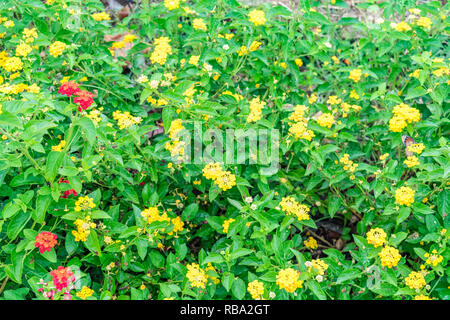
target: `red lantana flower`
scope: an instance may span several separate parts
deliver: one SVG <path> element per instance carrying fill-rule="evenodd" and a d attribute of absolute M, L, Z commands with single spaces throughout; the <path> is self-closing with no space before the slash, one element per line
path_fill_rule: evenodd
<path fill-rule="evenodd" d="M 82 91 L 82 90 L 74 94 L 78 97 L 74 98 L 74 103 L 78 104 L 79 106 L 78 110 L 81 112 L 83 110 L 85 110 L 94 102 L 93 99 L 94 94 L 88 91 Z"/>
<path fill-rule="evenodd" d="M 68 198 L 68 196 L 73 195 L 76 197 L 77 196 L 77 192 L 73 189 L 71 189 L 63 192 L 65 193 L 60 197 L 63 198 Z M 57 183 L 65 183 L 69 184 L 69 181 L 62 178 L 61 178 L 59 182 Z"/>
<path fill-rule="evenodd" d="M 35 241 L 36 239 L 35 246 L 36 247 L 38 247 L 41 254 L 45 252 L 46 251 L 50 252 L 52 248 L 56 245 L 57 241 L 57 235 L 50 232 L 43 231 L 36 236 Z"/>
<path fill-rule="evenodd" d="M 69 97 L 73 95 L 73 94 L 77 94 L 80 91 L 79 86 L 78 84 L 73 81 L 69 81 L 64 83 L 59 87 L 58 93 L 62 95 L 66 95 Z"/>
<path fill-rule="evenodd" d="M 51 271 L 50 275 L 51 274 L 53 278 L 53 283 L 58 291 L 62 291 L 63 289 L 68 287 L 70 283 L 74 282 L 75 278 L 69 267 L 66 267 L 60 266 L 55 270 Z"/>

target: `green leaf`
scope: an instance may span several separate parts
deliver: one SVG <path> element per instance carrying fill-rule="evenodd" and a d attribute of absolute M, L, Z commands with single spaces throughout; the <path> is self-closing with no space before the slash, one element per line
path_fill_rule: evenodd
<path fill-rule="evenodd" d="M 147 240 L 145 239 L 139 239 L 136 241 L 136 245 L 139 256 L 142 259 L 140 260 L 144 260 L 146 255 L 147 255 L 147 251 L 149 244 Z"/>
<path fill-rule="evenodd" d="M 5 219 L 11 218 L 12 217 L 18 213 L 21 209 L 19 205 L 11 201 L 5 205 L 2 211 L 2 217 Z"/>
<path fill-rule="evenodd" d="M 94 124 L 92 120 L 86 117 L 82 117 L 74 121 L 74 125 L 79 125 L 84 133 L 84 135 L 87 139 L 89 145 L 93 145 L 96 140 L 96 138 L 97 132 Z"/>
<path fill-rule="evenodd" d="M 320 286 L 319 283 L 313 280 L 307 282 L 307 285 L 316 297 L 320 300 L 326 300 L 327 298 L 326 294 Z"/>
<path fill-rule="evenodd" d="M 339 209 L 341 204 L 341 200 L 338 196 L 334 195 L 334 196 L 329 197 L 328 208 L 328 212 L 331 218 L 333 218 L 335 214 L 338 210 Z"/>
<path fill-rule="evenodd" d="M 346 269 L 339 273 L 339 276 L 337 280 L 336 279 L 336 284 L 338 284 L 361 277 L 362 275 L 361 271 L 360 269 L 352 268 L 350 269 Z"/>
<path fill-rule="evenodd" d="M 163 267 L 165 263 L 165 259 L 162 254 L 155 250 L 151 250 L 149 253 L 150 260 L 153 265 L 157 268 L 161 268 Z"/>
<path fill-rule="evenodd" d="M 7 125 L 11 127 L 22 127 L 21 121 L 20 121 L 18 117 L 6 111 L 2 111 L 4 112 L 0 113 L 0 125 Z"/>
<path fill-rule="evenodd" d="M 7 300 L 25 300 L 28 293 L 30 289 L 28 288 L 17 288 L 19 289 L 11 290 L 5 290 L 3 297 Z"/>
<path fill-rule="evenodd" d="M 100 210 L 96 210 L 91 213 L 92 220 L 93 219 L 111 219 L 111 216 L 107 213 L 104 211 Z"/>
<path fill-rule="evenodd" d="M 410 216 L 411 210 L 409 207 L 404 207 L 399 210 L 396 223 L 397 225 L 404 221 L 405 220 Z"/>
<path fill-rule="evenodd" d="M 242 279 L 238 278 L 236 278 L 233 283 L 231 289 L 233 294 L 237 299 L 242 300 L 244 297 L 246 292 L 246 288 L 245 283 Z"/>
<path fill-rule="evenodd" d="M 234 251 L 230 254 L 231 259 L 236 259 L 243 256 L 253 253 L 253 250 L 248 249 L 244 248 L 240 248 Z"/>
<path fill-rule="evenodd" d="M 199 205 L 196 203 L 192 203 L 185 207 L 185 208 L 182 214 L 182 219 L 185 220 L 190 220 L 194 219 L 199 209 Z"/>
<path fill-rule="evenodd" d="M 82 189 L 82 184 L 81 179 L 77 176 L 69 176 L 68 179 L 70 186 L 78 193 L 80 193 Z"/>
<path fill-rule="evenodd" d="M 404 232 L 398 232 L 398 233 L 391 235 L 389 242 L 392 246 L 397 247 L 408 235 L 408 233 Z"/>
<path fill-rule="evenodd" d="M 24 212 L 20 212 L 20 213 L 14 216 L 9 223 L 7 229 L 7 233 L 8 237 L 10 240 L 14 240 L 25 226 L 30 219 L 31 217 L 32 216 L 28 213 Z"/>
<path fill-rule="evenodd" d="M 85 242 L 86 247 L 93 253 L 99 256 L 102 256 L 101 249 L 97 234 L 95 231 L 91 230 Z"/>
<path fill-rule="evenodd" d="M 429 214 L 433 214 L 434 211 L 431 208 L 424 204 L 420 203 L 415 203 L 411 206 L 415 214 L 416 213 L 425 214 L 425 215 Z"/>
<path fill-rule="evenodd" d="M 203 264 L 212 263 L 220 263 L 224 262 L 224 261 L 223 257 L 219 254 L 215 253 L 210 253 L 210 255 L 205 258 L 203 262 Z"/>
<path fill-rule="evenodd" d="M 54 151 L 50 151 L 47 158 L 46 162 L 45 177 L 47 181 L 52 182 L 53 182 L 56 176 L 58 170 L 62 163 L 65 154 L 62 152 Z"/>
<path fill-rule="evenodd" d="M 426 94 L 426 90 L 423 87 L 419 86 L 412 89 L 408 90 L 405 100 L 408 100 L 422 96 Z"/>
<path fill-rule="evenodd" d="M 43 195 L 38 195 L 36 199 L 36 210 L 32 210 L 32 217 L 34 221 L 38 223 L 42 223 L 44 222 L 46 213 L 48 208 L 52 201 L 52 197 L 49 195 L 41 196 Z"/>
<path fill-rule="evenodd" d="M 57 258 L 56 253 L 54 248 L 53 248 L 49 251 L 50 252 L 46 251 L 40 255 L 52 263 L 56 263 L 57 262 Z"/>
<path fill-rule="evenodd" d="M 76 242 L 74 237 L 72 233 L 70 232 L 69 231 L 66 235 L 65 244 L 65 248 L 68 254 L 70 255 L 76 250 L 78 246 L 78 242 Z"/>
<path fill-rule="evenodd" d="M 234 281 L 234 276 L 233 274 L 229 272 L 225 272 L 222 276 L 222 280 L 221 282 L 225 289 L 229 292 Z"/>
<path fill-rule="evenodd" d="M 444 217 L 444 215 L 449 214 L 450 212 L 450 190 L 446 189 L 445 189 L 437 195 L 437 209 L 441 216 Z"/>

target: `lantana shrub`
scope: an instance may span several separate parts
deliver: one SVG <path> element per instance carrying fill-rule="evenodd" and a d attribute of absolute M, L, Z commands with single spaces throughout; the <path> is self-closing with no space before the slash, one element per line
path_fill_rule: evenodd
<path fill-rule="evenodd" d="M 0 1 L 0 299 L 337 299 L 449 299 L 449 182 L 449 29 L 448 6 L 438 1 L 358 1 L 351 9 L 344 0 L 301 1 L 290 8 L 268 4 L 249 6 L 230 0 L 137 2 L 121 18 L 97 0 Z M 249 145 L 229 158 L 193 159 L 187 136 L 195 137 L 195 129 L 200 127 L 201 148 L 211 150 L 227 129 L 240 133 L 270 131 L 277 161 L 270 170 Z M 214 139 L 206 137 L 209 129 L 218 132 Z"/>

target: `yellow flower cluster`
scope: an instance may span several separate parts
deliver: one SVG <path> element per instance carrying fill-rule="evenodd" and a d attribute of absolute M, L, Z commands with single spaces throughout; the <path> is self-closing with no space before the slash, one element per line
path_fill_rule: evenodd
<path fill-rule="evenodd" d="M 86 117 L 92 120 L 95 126 L 97 126 L 100 121 L 101 123 L 101 113 L 100 111 L 96 109 L 92 109 L 89 113 L 86 113 Z"/>
<path fill-rule="evenodd" d="M 186 266 L 188 270 L 186 276 L 190 282 L 190 283 L 192 287 L 205 288 L 206 283 L 207 281 L 207 277 L 206 273 L 203 269 L 202 270 L 198 264 L 192 263 L 193 264 L 189 264 Z"/>
<path fill-rule="evenodd" d="M 408 75 L 411 77 L 413 77 L 419 79 L 420 73 L 422 70 L 423 69 L 416 69 L 416 70 Z"/>
<path fill-rule="evenodd" d="M 425 254 L 426 259 L 427 257 L 426 264 L 431 265 L 434 267 L 435 267 L 443 261 L 443 257 L 442 255 L 438 255 L 436 250 L 432 250 L 432 254 L 426 253 Z"/>
<path fill-rule="evenodd" d="M 264 293 L 264 287 L 263 283 L 257 280 L 255 280 L 253 281 L 248 283 L 248 287 L 247 290 L 249 292 L 253 299 L 257 300 L 261 300 Z"/>
<path fill-rule="evenodd" d="M 308 121 L 304 116 L 307 111 L 308 111 L 308 107 L 301 105 L 297 105 L 294 107 L 294 111 L 289 117 L 289 119 L 295 122 L 290 124 L 289 133 L 293 135 L 297 139 L 304 139 L 310 142 L 314 136 L 314 131 L 307 129 L 307 125 Z"/>
<path fill-rule="evenodd" d="M 90 16 L 96 21 L 106 21 L 111 20 L 110 15 L 105 12 L 102 12 L 98 13 L 94 13 Z"/>
<path fill-rule="evenodd" d="M 327 104 L 332 105 L 336 105 L 342 102 L 342 100 L 336 96 L 329 96 L 327 102 Z"/>
<path fill-rule="evenodd" d="M 434 70 L 432 73 L 438 77 L 442 77 L 444 75 L 450 75 L 450 69 L 446 67 L 441 67 L 441 68 Z"/>
<path fill-rule="evenodd" d="M 376 228 L 372 229 L 366 234 L 368 243 L 374 245 L 374 247 L 378 247 L 383 245 L 385 244 L 387 235 L 383 229 L 379 228 Z"/>
<path fill-rule="evenodd" d="M 283 289 L 290 293 L 294 292 L 297 289 L 302 287 L 303 283 L 303 281 L 299 280 L 300 272 L 291 268 L 288 268 L 280 270 L 276 277 L 276 284 L 280 287 L 278 288 Z"/>
<path fill-rule="evenodd" d="M 303 65 L 303 61 L 299 58 L 298 58 L 294 60 L 295 64 L 299 67 L 301 67 Z"/>
<path fill-rule="evenodd" d="M 392 132 L 400 132 L 406 127 L 408 123 L 418 122 L 420 119 L 420 113 L 418 109 L 411 107 L 403 103 L 400 104 L 393 107 L 393 116 L 389 122 L 389 127 Z"/>
<path fill-rule="evenodd" d="M 401 187 L 395 191 L 395 195 L 396 203 L 402 205 L 410 206 L 414 201 L 414 199 L 415 191 L 409 187 L 404 186 L 402 187 Z"/>
<path fill-rule="evenodd" d="M 312 269 L 313 268 L 316 270 L 319 275 L 323 276 L 328 268 L 328 264 L 327 264 L 322 260 L 318 259 L 314 259 L 312 260 L 311 261 L 311 265 L 308 270 L 310 272 Z"/>
<path fill-rule="evenodd" d="M 50 45 L 49 50 L 50 55 L 54 56 L 52 57 L 57 57 L 61 55 L 65 49 L 67 45 L 65 43 L 58 41 L 56 41 Z"/>
<path fill-rule="evenodd" d="M 392 24 L 392 25 L 394 29 L 400 32 L 409 31 L 411 30 L 411 28 L 409 24 L 403 21 L 402 22 L 395 24 L 396 23 Z"/>
<path fill-rule="evenodd" d="M 279 62 L 277 61 L 273 64 L 276 66 L 278 66 L 284 69 L 288 68 L 287 67 L 287 64 L 284 62 Z"/>
<path fill-rule="evenodd" d="M 255 122 L 261 119 L 262 114 L 262 110 L 266 104 L 266 102 L 260 100 L 260 97 L 257 97 L 250 100 L 250 112 L 247 118 L 247 122 Z"/>
<path fill-rule="evenodd" d="M 222 92 L 222 95 L 229 95 L 233 96 L 236 100 L 237 101 L 243 100 L 244 97 L 241 95 L 237 93 L 234 93 L 234 95 L 231 91 L 227 90 Z"/>
<path fill-rule="evenodd" d="M 351 105 L 345 102 L 342 102 L 340 106 L 343 111 L 342 117 L 345 118 L 347 117 L 348 113 L 352 109 L 358 112 L 359 110 L 360 112 L 361 108 L 359 105 Z"/>
<path fill-rule="evenodd" d="M 155 221 L 169 221 L 170 223 L 170 218 L 168 217 L 166 213 L 163 213 L 161 216 L 157 207 L 155 206 L 147 208 L 141 212 L 141 216 L 146 219 L 149 224 Z"/>
<path fill-rule="evenodd" d="M 358 94 L 355 90 L 352 90 L 350 93 L 349 97 L 353 99 L 359 100 L 360 96 Z"/>
<path fill-rule="evenodd" d="M 348 78 L 356 83 L 357 82 L 359 82 L 362 75 L 362 73 L 361 69 L 358 68 L 358 69 L 351 70 Z"/>
<path fill-rule="evenodd" d="M 226 171 L 221 175 L 214 181 L 216 185 L 224 191 L 225 191 L 232 188 L 236 183 L 235 175 L 228 171 Z"/>
<path fill-rule="evenodd" d="M 256 27 L 257 26 L 265 24 L 266 20 L 264 11 L 262 10 L 254 9 L 249 12 L 249 21 L 253 23 Z"/>
<path fill-rule="evenodd" d="M 25 91 L 32 93 L 39 93 L 40 91 L 40 87 L 33 83 L 30 87 L 26 84 L 22 83 L 14 84 L 10 85 L 9 83 L 6 83 L 0 86 L 0 92 L 6 94 L 17 94 L 21 93 Z"/>
<path fill-rule="evenodd" d="M 250 45 L 248 50 L 251 52 L 258 50 L 262 44 L 262 42 L 258 41 L 253 41 Z"/>
<path fill-rule="evenodd" d="M 90 229 L 96 228 L 96 224 L 90 221 L 91 217 L 87 216 L 83 219 L 76 219 L 74 223 L 77 228 L 77 230 L 72 230 L 72 233 L 75 238 L 75 241 L 86 241 L 87 237 L 90 233 Z"/>
<path fill-rule="evenodd" d="M 386 267 L 391 268 L 396 266 L 400 260 L 401 256 L 399 252 L 396 248 L 388 246 L 385 246 L 378 254 L 381 260 L 382 267 Z"/>
<path fill-rule="evenodd" d="M 194 85 L 191 86 L 183 92 L 184 100 L 185 100 L 187 105 L 190 105 L 194 103 L 194 99 L 193 98 L 197 90 L 196 90 Z"/>
<path fill-rule="evenodd" d="M 93 295 L 94 291 L 86 286 L 83 286 L 81 290 L 82 291 L 77 292 L 76 295 L 78 297 L 84 300 L 89 297 Z"/>
<path fill-rule="evenodd" d="M 123 41 L 126 43 L 130 43 L 134 41 L 136 38 L 137 40 L 137 36 L 133 34 L 127 34 L 123 37 Z"/>
<path fill-rule="evenodd" d="M 317 92 L 316 94 L 315 92 L 311 94 L 308 98 L 308 102 L 311 104 L 312 104 L 317 101 L 318 97 L 317 96 Z"/>
<path fill-rule="evenodd" d="M 80 196 L 76 202 L 75 203 L 75 208 L 74 210 L 78 212 L 81 211 L 86 211 L 90 209 L 92 209 L 96 206 L 93 201 L 93 199 L 88 196 Z"/>
<path fill-rule="evenodd" d="M 117 121 L 120 129 L 128 128 L 134 124 L 138 124 L 142 121 L 142 117 L 135 117 L 131 115 L 128 111 L 122 112 L 119 110 L 117 110 L 113 112 L 113 119 Z"/>
<path fill-rule="evenodd" d="M 24 28 L 24 30 L 22 32 L 23 38 L 26 43 L 30 43 L 34 41 L 38 36 L 37 31 L 37 29 L 35 28 L 27 29 L 29 28 Z"/>
<path fill-rule="evenodd" d="M 23 64 L 22 60 L 18 57 L 0 57 L 0 65 L 8 72 L 13 72 L 17 71 L 22 70 L 23 66 Z"/>
<path fill-rule="evenodd" d="M 6 19 L 6 20 L 7 21 L 3 22 L 3 26 L 7 28 L 10 28 L 15 26 L 15 23 L 11 20 Z"/>
<path fill-rule="evenodd" d="M 52 151 L 56 151 L 58 152 L 62 151 L 62 150 L 65 146 L 66 144 L 65 140 L 61 140 L 59 144 L 55 146 L 52 146 Z"/>
<path fill-rule="evenodd" d="M 192 55 L 189 60 L 188 63 L 194 65 L 194 66 L 198 66 L 198 64 L 200 57 L 199 55 Z"/>
<path fill-rule="evenodd" d="M 415 156 L 408 156 L 406 160 L 404 160 L 404 164 L 408 166 L 409 168 L 419 165 L 419 159 Z"/>
<path fill-rule="evenodd" d="M 339 160 L 340 163 L 344 165 L 343 168 L 344 170 L 349 172 L 350 174 L 351 172 L 350 179 L 353 180 L 355 179 L 354 173 L 356 169 L 358 166 L 358 164 L 353 162 L 352 160 L 349 160 L 349 156 L 348 154 L 344 154 Z"/>
<path fill-rule="evenodd" d="M 251 52 L 258 50 L 262 44 L 260 41 L 253 41 L 248 48 L 245 46 L 241 46 L 238 52 L 238 55 L 241 56 L 248 54 Z"/>
<path fill-rule="evenodd" d="M 236 179 L 235 175 L 228 171 L 223 171 L 221 165 L 218 163 L 212 163 L 206 165 L 202 170 L 204 176 L 208 179 L 213 180 L 215 184 L 219 186 L 223 191 L 230 189 L 236 185 Z"/>
<path fill-rule="evenodd" d="M 432 22 L 430 18 L 426 17 L 420 17 L 416 22 L 417 25 L 424 28 L 429 29 L 431 28 Z"/>
<path fill-rule="evenodd" d="M 180 2 L 180 0 L 164 0 L 164 4 L 167 9 L 172 10 L 179 8 Z"/>
<path fill-rule="evenodd" d="M 166 150 L 170 151 L 171 152 L 171 156 L 174 157 L 178 156 L 178 159 L 181 160 L 183 155 L 184 155 L 184 142 L 179 140 L 181 139 L 180 133 L 186 128 L 182 125 L 182 121 L 181 119 L 177 119 L 172 121 L 170 127 L 168 131 L 169 137 L 171 141 L 166 143 L 165 146 Z"/>
<path fill-rule="evenodd" d="M 424 277 L 422 273 L 420 272 L 412 271 L 405 279 L 405 281 L 406 285 L 412 289 L 420 289 L 426 285 L 426 282 Z"/>
<path fill-rule="evenodd" d="M 172 48 L 169 43 L 171 40 L 167 37 L 161 37 L 156 39 L 155 38 L 154 44 L 155 42 L 155 46 L 154 50 L 151 55 L 150 59 L 153 64 L 158 63 L 162 65 L 164 65 L 167 59 L 167 56 L 172 53 Z"/>
<path fill-rule="evenodd" d="M 215 180 L 218 177 L 222 174 L 222 168 L 220 164 L 221 163 L 210 163 L 212 164 L 208 164 L 202 169 L 203 175 L 207 179 Z"/>
<path fill-rule="evenodd" d="M 297 139 L 304 139 L 310 141 L 311 141 L 314 136 L 315 136 L 312 130 L 307 129 L 306 122 L 297 122 L 290 125 L 289 132 Z"/>
<path fill-rule="evenodd" d="M 425 295 L 418 295 L 416 296 L 415 296 L 414 300 L 431 300 L 433 299 Z"/>
<path fill-rule="evenodd" d="M 285 212 L 288 215 L 292 215 L 296 216 L 299 221 L 304 220 L 309 220 L 310 218 L 309 214 L 310 208 L 307 206 L 303 204 L 299 204 L 293 197 L 289 196 L 285 197 L 283 197 L 279 205 L 281 206 L 281 211 Z"/>
<path fill-rule="evenodd" d="M 223 226 L 222 224 L 223 228 L 223 232 L 225 233 L 228 233 L 229 227 L 231 223 L 235 221 L 235 219 L 231 218 L 229 219 L 224 221 Z"/>
<path fill-rule="evenodd" d="M 20 56 L 24 57 L 28 56 L 31 51 L 32 51 L 32 47 L 30 46 L 26 43 L 21 40 L 20 44 L 16 47 L 16 56 Z"/>
<path fill-rule="evenodd" d="M 174 227 L 171 233 L 170 231 L 168 234 L 171 235 L 174 233 L 181 231 L 184 229 L 184 223 L 180 217 L 178 216 L 175 218 L 171 219 L 171 221 L 174 226 Z"/>
<path fill-rule="evenodd" d="M 407 151 L 419 154 L 425 149 L 425 147 L 423 143 L 415 143 L 417 144 L 412 144 L 408 146 L 407 147 Z"/>
<path fill-rule="evenodd" d="M 193 28 L 196 30 L 206 31 L 207 29 L 207 27 L 203 19 L 199 18 L 193 20 Z"/>
<path fill-rule="evenodd" d="M 317 122 L 320 126 L 330 128 L 335 123 L 335 119 L 333 115 L 329 113 L 323 113 L 325 114 L 321 114 L 317 119 Z"/>
<path fill-rule="evenodd" d="M 308 239 L 303 242 L 306 248 L 314 250 L 318 248 L 318 244 L 316 240 L 312 237 L 310 236 Z"/>
<path fill-rule="evenodd" d="M 213 281 L 216 285 L 220 283 L 220 280 L 216 277 L 211 276 L 207 274 L 207 277 Z M 205 272 L 208 272 L 210 270 L 217 272 L 215 268 L 213 267 L 211 263 L 208 263 L 207 267 L 205 268 Z"/>

